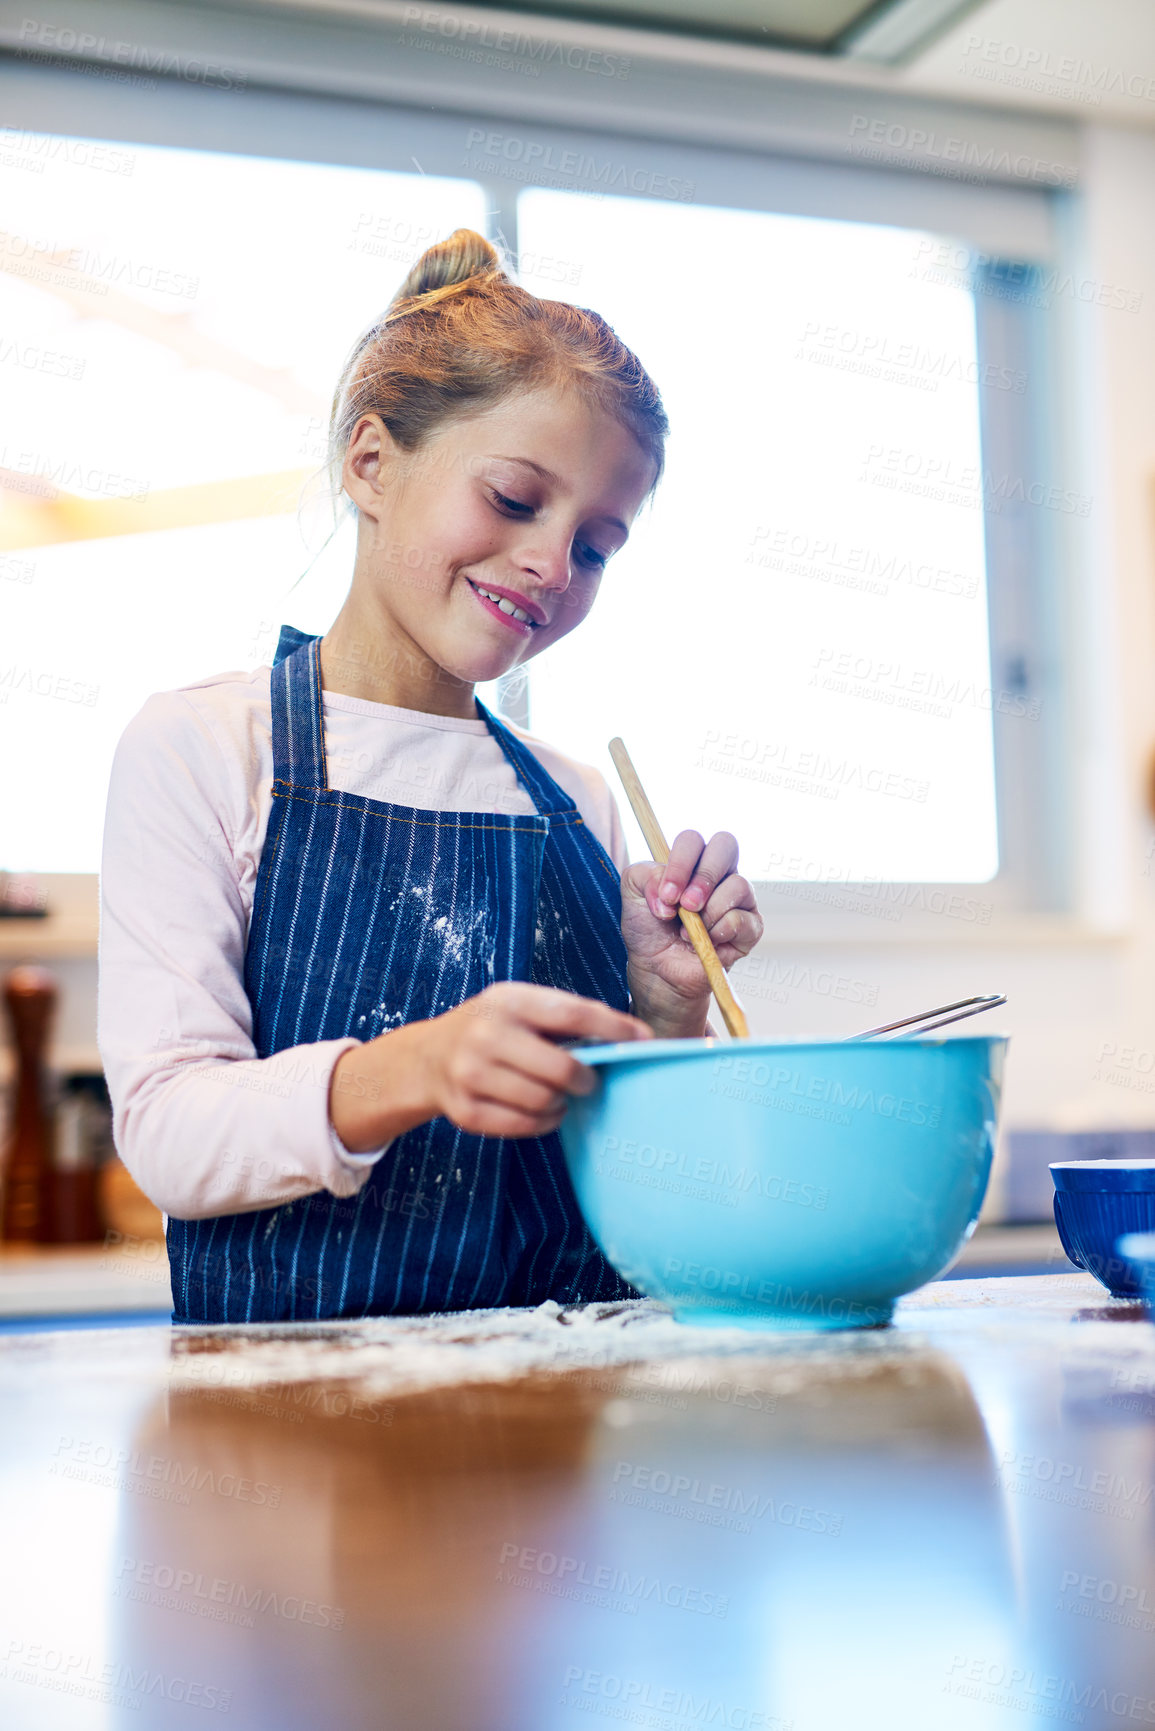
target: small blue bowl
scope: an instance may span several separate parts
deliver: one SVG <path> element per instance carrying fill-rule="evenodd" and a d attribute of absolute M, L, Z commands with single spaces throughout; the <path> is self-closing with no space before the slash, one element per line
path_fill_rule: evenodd
<path fill-rule="evenodd" d="M 1134 1269 L 1141 1292 L 1149 1307 L 1155 1304 L 1155 1233 L 1125 1233 L 1118 1241 L 1116 1248 L 1118 1252 Z"/>
<path fill-rule="evenodd" d="M 1122 1235 L 1155 1232 L 1155 1160 L 1105 1160 L 1054 1162 L 1049 1167 L 1055 1185 L 1054 1218 L 1063 1247 L 1071 1261 L 1093 1275 L 1116 1298 L 1139 1298 L 1144 1293 L 1139 1273 L 1117 1246 Z"/>
<path fill-rule="evenodd" d="M 777 1330 L 833 1329 L 879 1325 L 890 1319 L 896 1299 L 944 1272 L 974 1227 L 985 1192 L 994 1146 L 1006 1037 L 925 1035 L 882 1042 L 661 1040 L 582 1048 L 574 1054 L 600 1071 L 600 1085 L 589 1095 L 573 1099 L 559 1129 L 570 1175 L 589 1228 L 611 1264 L 643 1293 L 670 1304 L 677 1319 L 694 1324 Z"/>

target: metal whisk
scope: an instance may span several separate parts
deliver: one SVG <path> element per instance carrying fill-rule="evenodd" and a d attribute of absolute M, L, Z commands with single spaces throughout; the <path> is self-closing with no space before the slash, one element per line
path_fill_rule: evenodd
<path fill-rule="evenodd" d="M 1007 1002 L 1005 993 L 973 997 L 879 1026 L 850 1037 L 851 1041 L 868 1039 L 900 1030 L 912 1030 L 916 1028 L 922 1032 L 976 1015 Z"/>

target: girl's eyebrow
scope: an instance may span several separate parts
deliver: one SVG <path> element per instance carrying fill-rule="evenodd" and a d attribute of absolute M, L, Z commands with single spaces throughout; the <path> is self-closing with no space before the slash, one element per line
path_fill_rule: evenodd
<path fill-rule="evenodd" d="M 495 460 L 515 462 L 531 468 L 544 480 L 559 488 L 565 486 L 561 479 L 552 471 L 533 460 L 520 456 L 494 454 Z M 629 530 L 626 524 L 619 518 L 607 515 L 603 520 L 621 529 L 623 535 L 628 536 Z"/>

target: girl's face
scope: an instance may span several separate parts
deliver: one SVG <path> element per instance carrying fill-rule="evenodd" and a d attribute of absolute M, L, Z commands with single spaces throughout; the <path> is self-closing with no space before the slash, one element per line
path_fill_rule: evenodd
<path fill-rule="evenodd" d="M 360 510 L 358 561 L 364 603 L 452 678 L 471 684 L 494 679 L 570 633 L 589 611 L 608 561 L 622 545 L 655 476 L 654 461 L 620 423 L 572 393 L 546 388 L 516 395 L 477 415 L 449 420 L 414 454 L 399 450 L 378 415 L 366 414 L 354 430 L 344 464 L 345 488 Z"/>

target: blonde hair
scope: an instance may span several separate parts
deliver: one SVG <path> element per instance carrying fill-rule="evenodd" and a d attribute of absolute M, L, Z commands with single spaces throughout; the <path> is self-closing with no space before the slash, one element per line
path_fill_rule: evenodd
<path fill-rule="evenodd" d="M 573 388 L 624 426 L 655 462 L 654 491 L 663 473 L 668 422 L 656 387 L 639 361 L 597 312 L 538 297 L 511 281 L 493 244 L 471 229 L 461 228 L 423 252 L 380 318 L 361 337 L 349 354 L 333 397 L 327 465 L 335 497 L 339 496 L 344 455 L 357 420 L 368 411 L 379 415 L 402 450 L 416 452 L 440 425 L 458 414 L 482 411 L 515 391 L 552 385 Z"/>

